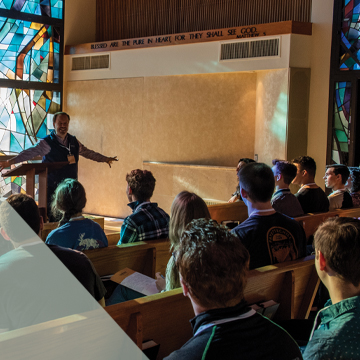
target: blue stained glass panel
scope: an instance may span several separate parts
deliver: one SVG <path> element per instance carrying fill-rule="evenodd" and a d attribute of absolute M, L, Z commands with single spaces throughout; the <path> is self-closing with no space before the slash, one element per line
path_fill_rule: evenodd
<path fill-rule="evenodd" d="M 340 52 L 340 62 L 339 66 L 341 70 L 360 70 L 360 0 L 351 0 L 349 1 L 345 0 L 343 4 L 343 16 L 341 29 Z"/>
<path fill-rule="evenodd" d="M 347 165 L 349 156 L 350 133 L 351 113 L 351 97 L 352 93 L 351 82 L 336 82 L 335 85 L 334 113 L 333 128 L 332 160 L 335 163 Z"/>
<path fill-rule="evenodd" d="M 60 110 L 61 93 L 53 91 L 15 89 L 11 88 L 0 88 L 0 153 L 4 155 L 14 155 L 34 145 L 39 139 L 49 134 L 50 130 L 47 124 L 52 124 L 52 115 Z M 0 178 L 0 190 L 2 196 L 6 196 L 16 191 L 10 186 L 14 185 L 12 181 Z M 10 123 L 14 124 L 10 129 Z"/>
<path fill-rule="evenodd" d="M 0 0 L 0 8 L 4 9 L 17 11 L 31 14 L 36 15 L 40 15 L 55 18 L 62 19 L 63 15 L 62 12 L 63 4 L 63 0 L 52 1 L 46 0 L 20 0 L 22 1 L 16 0 Z"/>
<path fill-rule="evenodd" d="M 60 48 L 60 42 L 59 31 L 48 25 L 18 20 L 8 19 L 3 27 L 0 31 L 0 66 L 0 78 L 5 78 L 13 80 L 17 80 L 53 83 L 59 83 L 59 76 L 54 77 L 54 73 L 59 74 L 59 55 L 58 50 L 53 51 Z"/>

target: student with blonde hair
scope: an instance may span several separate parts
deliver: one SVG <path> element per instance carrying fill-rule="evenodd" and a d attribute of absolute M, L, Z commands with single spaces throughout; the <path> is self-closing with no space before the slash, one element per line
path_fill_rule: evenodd
<path fill-rule="evenodd" d="M 175 198 L 172 204 L 171 209 L 169 229 L 169 235 L 171 246 L 171 253 L 176 253 L 179 244 L 181 236 L 187 224 L 191 222 L 192 220 L 202 218 L 210 219 L 210 215 L 206 204 L 203 199 L 194 193 L 191 193 L 187 191 L 181 191 Z M 160 273 L 156 273 L 157 281 L 157 286 L 159 290 L 171 290 L 180 287 L 179 273 L 175 265 L 174 256 L 172 256 L 168 263 L 166 271 L 166 280 L 162 277 Z"/>

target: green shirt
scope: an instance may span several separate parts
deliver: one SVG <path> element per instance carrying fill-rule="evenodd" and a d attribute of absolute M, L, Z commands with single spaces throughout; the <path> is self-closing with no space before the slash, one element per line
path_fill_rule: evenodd
<path fill-rule="evenodd" d="M 360 359 L 360 295 L 340 301 L 332 306 L 331 299 L 325 304 L 325 308 L 320 310 L 315 321 L 314 329 L 320 319 L 320 325 L 313 332 L 303 355 L 304 360 L 354 360 Z"/>

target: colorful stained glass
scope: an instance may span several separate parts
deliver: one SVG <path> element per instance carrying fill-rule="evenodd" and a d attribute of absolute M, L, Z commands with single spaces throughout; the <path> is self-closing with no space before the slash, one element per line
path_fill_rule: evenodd
<path fill-rule="evenodd" d="M 340 70 L 360 70 L 360 0 L 344 0 L 343 12 L 343 16 L 340 39 L 341 46 L 340 53 Z"/>
<path fill-rule="evenodd" d="M 37 142 L 39 138 L 45 137 L 53 127 L 52 119 L 55 112 L 60 111 L 61 93 L 53 91 L 32 90 L 5 88 L 0 88 L 0 155 L 15 155 L 23 150 L 28 148 Z M 24 178 L 20 177 L 9 180 L 0 178 L 0 190 L 2 196 L 6 196 L 13 192 L 25 191 L 25 182 Z"/>
<path fill-rule="evenodd" d="M 4 9 L 17 11 L 30 14 L 37 15 L 45 16 L 55 18 L 62 19 L 63 15 L 63 0 L 0 0 L 0 9 Z"/>
<path fill-rule="evenodd" d="M 335 100 L 333 130 L 332 159 L 335 163 L 342 164 L 348 164 L 348 159 L 350 139 L 351 108 L 351 82 L 335 82 Z"/>
<path fill-rule="evenodd" d="M 5 18 L 0 17 L 0 78 L 6 79 L 52 83 L 59 83 L 60 36 L 58 28 L 51 26 L 37 23 Z"/>

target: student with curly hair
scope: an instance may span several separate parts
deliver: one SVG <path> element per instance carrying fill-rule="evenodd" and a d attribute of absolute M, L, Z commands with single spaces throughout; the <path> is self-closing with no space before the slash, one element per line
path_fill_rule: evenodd
<path fill-rule="evenodd" d="M 196 219 L 187 225 L 181 237 L 175 261 L 180 275 L 180 281 L 184 295 L 190 299 L 195 315 L 191 322 L 194 335 L 182 348 L 169 355 L 165 360 L 178 360 L 225 359 L 229 360 L 242 359 L 258 360 L 263 359 L 292 360 L 301 359 L 301 354 L 299 348 L 293 339 L 279 326 L 257 313 L 248 306 L 244 298 L 244 293 L 249 265 L 249 253 L 234 234 L 230 233 L 227 228 L 218 224 L 214 220 Z"/>
<path fill-rule="evenodd" d="M 93 221 L 82 216 L 82 211 L 86 203 L 86 196 L 85 189 L 79 181 L 74 179 L 65 179 L 57 188 L 55 192 L 52 204 L 52 210 L 54 214 L 60 212 L 62 217 L 59 223 L 59 227 L 51 232 L 46 239 L 46 243 L 74 249 L 82 251 L 95 248 L 108 247 L 108 242 L 106 236 L 100 225 Z"/>
<path fill-rule="evenodd" d="M 158 207 L 157 203 L 150 202 L 150 198 L 152 197 L 156 180 L 150 171 L 145 170 L 135 169 L 126 175 L 127 186 L 126 190 L 127 196 L 130 202 L 128 206 L 132 209 L 133 213 L 124 219 L 124 222 L 121 228 L 119 244 L 164 238 L 168 238 L 169 226 L 169 216 L 165 211 Z"/>

